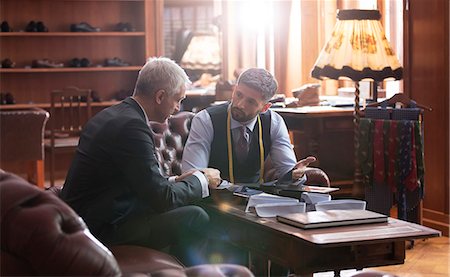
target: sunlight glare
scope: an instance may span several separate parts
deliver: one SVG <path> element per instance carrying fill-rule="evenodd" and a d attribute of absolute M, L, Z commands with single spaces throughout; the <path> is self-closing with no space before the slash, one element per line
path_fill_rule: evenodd
<path fill-rule="evenodd" d="M 273 23 L 273 17 L 271 12 L 272 0 L 242 0 L 242 8 L 240 11 L 240 20 L 242 24 L 243 28 L 247 29 L 249 31 L 253 31 L 257 32 L 266 25 Z"/>

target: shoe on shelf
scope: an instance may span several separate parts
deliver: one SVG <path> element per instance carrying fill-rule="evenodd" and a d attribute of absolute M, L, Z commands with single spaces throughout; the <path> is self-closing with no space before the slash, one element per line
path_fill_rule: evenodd
<path fill-rule="evenodd" d="M 81 62 L 79 58 L 74 58 L 70 60 L 68 64 L 69 67 L 81 67 Z"/>
<path fill-rule="evenodd" d="M 39 31 L 37 29 L 37 23 L 34 21 L 30 21 L 27 25 L 25 29 L 26 32 L 35 32 Z"/>
<path fill-rule="evenodd" d="M 15 66 L 15 62 L 14 62 L 8 58 L 7 58 L 1 61 L 1 67 L 4 68 L 14 68 Z"/>
<path fill-rule="evenodd" d="M 38 21 L 36 24 L 37 33 L 38 32 L 47 32 L 49 31 L 47 27 L 46 27 L 42 21 Z"/>
<path fill-rule="evenodd" d="M 86 58 L 82 58 L 80 61 L 80 66 L 83 67 L 90 67 L 91 65 L 91 64 L 90 60 Z"/>
<path fill-rule="evenodd" d="M 89 59 L 85 58 L 74 58 L 70 60 L 68 64 L 69 67 L 90 67 L 91 65 L 91 63 Z"/>
<path fill-rule="evenodd" d="M 10 105 L 15 104 L 15 100 L 12 94 L 8 92 L 4 93 L 0 93 L 0 104 L 3 105 L 5 104 Z"/>
<path fill-rule="evenodd" d="M 64 64 L 62 63 L 57 63 L 47 59 L 39 59 L 37 60 L 33 60 L 32 63 L 32 67 L 35 68 L 59 68 L 64 67 Z"/>
<path fill-rule="evenodd" d="M 91 25 L 85 22 L 80 22 L 82 23 L 75 24 L 71 24 L 70 27 L 70 31 L 73 32 L 99 32 L 100 30 L 100 28 L 91 26 Z"/>
<path fill-rule="evenodd" d="M 129 22 L 120 22 L 118 23 L 117 23 L 114 30 L 120 32 L 134 32 L 135 30 Z"/>
<path fill-rule="evenodd" d="M 97 91 L 93 90 L 91 92 L 91 97 L 93 102 L 101 102 L 101 99 Z"/>
<path fill-rule="evenodd" d="M 118 91 L 117 91 L 114 96 L 114 99 L 120 101 L 121 101 L 132 95 L 132 91 L 129 91 L 122 89 Z"/>
<path fill-rule="evenodd" d="M 3 21 L 0 26 L 1 30 L 1 32 L 11 32 L 13 31 L 11 27 L 9 25 L 7 21 Z"/>
<path fill-rule="evenodd" d="M 121 60 L 120 58 L 115 57 L 110 59 L 105 59 L 104 66 L 109 67 L 116 67 L 114 66 L 120 67 L 125 66 L 129 66 L 130 64 Z"/>

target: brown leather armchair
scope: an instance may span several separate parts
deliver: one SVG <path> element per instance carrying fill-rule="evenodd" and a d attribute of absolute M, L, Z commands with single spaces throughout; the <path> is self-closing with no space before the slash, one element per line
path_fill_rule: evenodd
<path fill-rule="evenodd" d="M 155 146 L 157 150 L 157 157 L 163 172 L 166 176 L 177 175 L 181 175 L 181 163 L 184 146 L 188 137 L 191 124 L 191 121 L 195 114 L 193 112 L 183 111 L 169 118 L 168 124 L 155 122 L 151 122 L 151 128 L 154 134 Z M 306 171 L 307 179 L 307 184 L 311 184 L 330 187 L 330 181 L 326 173 L 322 170 L 320 168 L 308 167 Z M 268 181 L 276 179 L 276 173 L 274 169 L 271 165 L 270 161 L 266 161 L 265 180 Z"/>
<path fill-rule="evenodd" d="M 91 235 L 82 219 L 66 204 L 55 195 L 55 187 L 50 191 L 45 191 L 33 186 L 18 176 L 4 171 L 0 169 L 0 196 L 1 200 L 0 215 L 1 237 L 0 276 L 28 276 L 35 275 L 58 276 L 119 276 L 123 275 L 146 276 L 254 276 L 251 272 L 243 266 L 226 264 L 204 265 L 186 268 L 170 255 L 151 249 L 137 246 L 125 245 L 107 248 Z"/>

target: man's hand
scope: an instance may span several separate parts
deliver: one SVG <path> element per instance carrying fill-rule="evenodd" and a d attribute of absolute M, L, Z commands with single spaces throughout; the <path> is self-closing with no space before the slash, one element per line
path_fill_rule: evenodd
<path fill-rule="evenodd" d="M 301 178 L 305 173 L 306 167 L 311 163 L 315 162 L 316 160 L 316 158 L 312 156 L 310 156 L 308 157 L 297 162 L 297 163 L 294 167 L 293 171 L 292 172 L 292 178 L 293 180 L 297 180 Z"/>
<path fill-rule="evenodd" d="M 196 170 L 197 169 L 193 169 L 189 170 L 178 176 L 176 176 L 175 181 L 175 182 L 179 182 L 183 180 L 185 178 L 189 176 L 193 175 L 193 174 Z"/>
<path fill-rule="evenodd" d="M 201 169 L 201 170 L 207 179 L 209 188 L 214 189 L 216 189 L 220 184 L 222 180 L 220 176 L 220 171 L 216 169 L 212 168 L 203 168 L 205 169 Z"/>

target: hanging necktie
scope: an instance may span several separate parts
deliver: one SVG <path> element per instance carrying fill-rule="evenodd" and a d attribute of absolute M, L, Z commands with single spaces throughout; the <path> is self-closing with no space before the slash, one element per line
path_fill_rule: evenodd
<path fill-rule="evenodd" d="M 388 142 L 388 150 L 389 156 L 388 161 L 387 182 L 394 193 L 397 189 L 397 174 L 396 165 L 398 156 L 397 153 L 397 148 L 399 144 L 398 138 L 397 127 L 397 121 L 390 121 L 389 135 Z"/>
<path fill-rule="evenodd" d="M 383 132 L 384 120 L 374 120 L 373 148 L 373 179 L 374 183 L 379 184 L 384 184 L 385 176 L 385 172 L 384 149 L 384 140 Z"/>
<path fill-rule="evenodd" d="M 248 152 L 249 148 L 248 142 L 246 137 L 248 136 L 245 125 L 240 127 L 236 129 L 238 129 L 238 136 L 237 143 L 235 149 L 237 159 L 239 163 L 244 163 L 247 157 Z"/>

